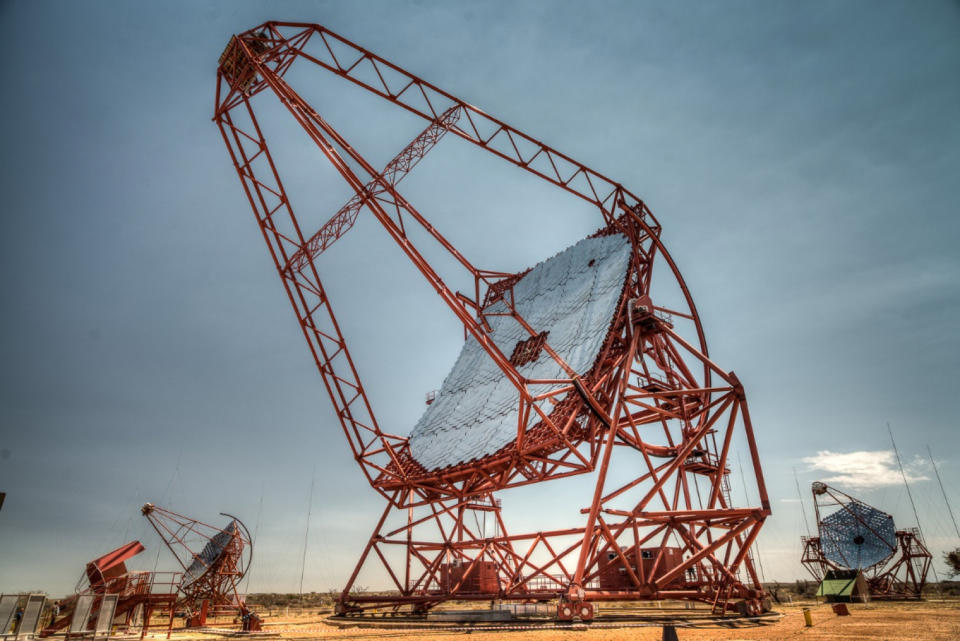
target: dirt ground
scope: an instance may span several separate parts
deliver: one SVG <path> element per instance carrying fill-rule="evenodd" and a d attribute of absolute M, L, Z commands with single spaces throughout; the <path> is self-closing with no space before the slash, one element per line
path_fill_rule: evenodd
<path fill-rule="evenodd" d="M 693 627 L 676 626 L 680 641 L 733 640 L 767 640 L 800 639 L 807 641 L 834 641 L 872 639 L 888 641 L 960 641 L 960 600 L 940 601 L 932 600 L 918 603 L 878 603 L 849 605 L 851 616 L 837 617 L 829 605 L 814 603 L 776 606 L 780 616 L 761 624 L 743 624 L 731 623 L 732 627 L 699 624 Z M 413 641 L 447 640 L 460 636 L 468 636 L 473 641 L 490 641 L 503 638 L 517 641 L 562 640 L 569 639 L 607 641 L 660 640 L 662 632 L 660 625 L 632 624 L 628 627 L 610 627 L 600 622 L 570 630 L 506 630 L 472 631 L 348 628 L 340 628 L 325 624 L 322 616 L 313 615 L 308 617 L 270 617 L 265 622 L 265 632 L 278 632 L 283 639 L 409 639 Z M 802 611 L 803 606 L 810 607 L 814 624 L 811 628 L 805 627 Z M 174 638 L 186 639 L 187 635 L 175 634 Z M 208 639 L 213 637 L 208 634 L 200 637 Z"/>

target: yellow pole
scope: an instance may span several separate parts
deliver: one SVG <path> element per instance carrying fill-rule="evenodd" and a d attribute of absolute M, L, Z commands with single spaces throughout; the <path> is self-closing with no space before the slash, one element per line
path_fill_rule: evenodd
<path fill-rule="evenodd" d="M 803 608 L 803 614 L 805 623 L 805 627 L 812 627 L 813 625 L 812 616 L 811 612 L 809 608 Z"/>

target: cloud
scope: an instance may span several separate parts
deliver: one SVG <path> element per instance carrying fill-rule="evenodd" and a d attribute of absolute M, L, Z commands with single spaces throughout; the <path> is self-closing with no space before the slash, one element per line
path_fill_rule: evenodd
<path fill-rule="evenodd" d="M 823 450 L 812 456 L 802 458 L 803 462 L 809 465 L 811 470 L 822 470 L 833 475 L 823 479 L 824 482 L 842 487 L 861 488 L 869 488 L 895 485 L 903 483 L 893 450 L 867 451 L 859 451 L 840 453 Z M 906 465 L 904 471 L 908 482 L 924 481 L 929 479 L 917 471 L 918 461 Z"/>

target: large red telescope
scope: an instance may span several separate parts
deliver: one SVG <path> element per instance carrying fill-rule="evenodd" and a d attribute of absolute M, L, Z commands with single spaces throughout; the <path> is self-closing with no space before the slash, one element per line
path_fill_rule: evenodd
<path fill-rule="evenodd" d="M 760 612 L 769 606 L 749 552 L 770 510 L 744 390 L 737 377 L 710 360 L 700 318 L 683 278 L 661 239 L 661 225 L 646 205 L 622 185 L 317 24 L 268 22 L 232 38 L 219 60 L 215 118 L 351 449 L 368 482 L 388 502 L 339 601 L 344 615 L 390 605 L 422 612 L 446 600 L 519 600 L 559 598 L 558 617 L 592 619 L 596 601 L 686 599 L 709 603 L 716 611 Z M 467 340 L 438 392 L 407 436 L 384 433 L 374 413 L 388 410 L 368 396 L 337 320 L 322 281 L 321 253 L 351 228 L 361 210 L 374 217 L 463 326 Z M 402 178 L 445 137 L 462 139 L 596 207 L 596 232 L 551 257 L 530 256 L 530 269 L 516 273 L 474 263 L 397 190 Z M 331 73 L 425 120 L 425 129 L 382 170 L 373 167 L 286 79 L 293 64 Z M 355 195 L 319 229 L 304 229 L 294 212 L 256 114 L 255 105 L 277 98 Z M 514 487 L 592 473 L 593 501 L 571 509 L 569 529 L 513 533 L 501 516 L 499 492 Z M 731 499 L 728 480 L 731 446 L 736 432 L 746 449 L 760 505 L 736 507 Z M 469 292 L 454 291 L 411 234 L 413 228 L 448 254 L 474 285 Z M 358 573 L 367 565 L 379 566 L 395 590 L 389 595 L 350 594 Z M 611 482 L 614 466 L 630 471 L 629 481 Z M 477 515 L 495 526 L 488 533 Z"/>

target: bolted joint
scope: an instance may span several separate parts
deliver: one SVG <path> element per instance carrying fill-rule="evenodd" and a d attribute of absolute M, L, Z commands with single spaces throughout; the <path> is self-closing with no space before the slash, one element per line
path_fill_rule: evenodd
<path fill-rule="evenodd" d="M 732 384 L 733 392 L 736 397 L 739 401 L 745 401 L 746 397 L 744 387 L 737 376 L 734 371 L 729 371 L 728 375 L 731 380 Z"/>

